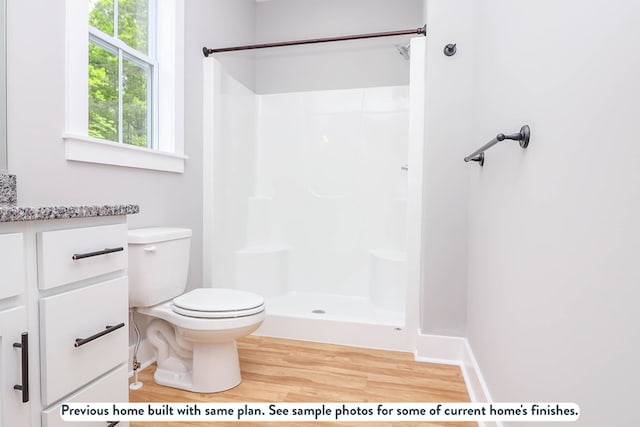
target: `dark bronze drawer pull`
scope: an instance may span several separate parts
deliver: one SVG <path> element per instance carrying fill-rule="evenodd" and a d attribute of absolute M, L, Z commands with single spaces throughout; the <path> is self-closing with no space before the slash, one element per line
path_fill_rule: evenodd
<path fill-rule="evenodd" d="M 29 401 L 29 377 L 28 354 L 28 333 L 21 333 L 21 343 L 14 343 L 13 347 L 21 349 L 21 377 L 22 385 L 14 385 L 14 389 L 22 391 L 22 402 L 25 403 Z"/>
<path fill-rule="evenodd" d="M 87 338 L 76 338 L 74 345 L 76 348 L 103 336 L 112 332 L 120 328 L 124 327 L 125 323 L 124 322 L 113 326 L 106 326 L 106 329 Z"/>
<path fill-rule="evenodd" d="M 113 427 L 117 425 L 118 423 L 119 425 L 119 421 L 108 422 L 108 421 L 106 422 L 110 423 L 106 426 L 109 427 Z"/>
<path fill-rule="evenodd" d="M 79 254 L 74 254 L 72 257 L 73 260 L 77 260 L 91 257 L 103 255 L 118 252 L 124 251 L 124 247 L 118 247 L 116 248 L 106 248 L 103 250 L 98 251 Z"/>

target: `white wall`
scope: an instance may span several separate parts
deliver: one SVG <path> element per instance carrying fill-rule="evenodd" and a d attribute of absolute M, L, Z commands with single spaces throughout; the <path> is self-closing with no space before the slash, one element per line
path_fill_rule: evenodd
<path fill-rule="evenodd" d="M 470 166 L 462 161 L 473 145 L 482 142 L 471 129 L 471 102 L 473 94 L 473 20 L 473 0 L 429 0 L 425 8 L 427 28 L 426 49 L 426 90 L 423 203 L 423 249 L 421 315 L 421 330 L 429 334 L 461 336 L 465 334 L 466 320 L 467 264 L 467 230 L 468 172 Z M 457 43 L 457 53 L 449 58 L 443 54 L 443 47 L 450 43 Z"/>
<path fill-rule="evenodd" d="M 198 183 L 192 187 L 183 188 L 182 191 L 193 197 L 193 203 L 187 208 L 200 217 L 200 227 L 197 238 L 200 242 L 199 246 L 192 245 L 192 257 L 199 259 L 199 264 L 191 267 L 198 269 L 199 282 L 195 286 L 211 286 L 211 276 L 202 274 L 204 267 L 211 266 L 213 260 L 203 260 L 203 245 L 211 242 L 203 242 L 203 208 L 203 177 L 207 173 L 201 169 L 208 164 L 204 156 L 203 126 L 214 118 L 203 115 L 203 60 L 202 47 L 212 48 L 232 44 L 244 44 L 253 42 L 255 22 L 255 0 L 187 0 L 186 5 L 186 14 L 185 57 L 186 61 L 185 78 L 185 121 L 186 143 L 196 144 L 197 148 L 192 157 L 192 162 L 199 166 Z M 252 85 L 254 77 L 254 64 L 231 58 L 219 58 L 227 71 L 246 84 Z"/>
<path fill-rule="evenodd" d="M 256 0 L 200 0 L 193 8 L 198 17 L 193 19 L 201 21 L 202 28 L 207 30 L 200 33 L 207 36 L 202 38 L 201 46 L 196 44 L 188 45 L 189 49 L 198 50 L 202 58 L 201 47 L 216 48 L 251 44 L 255 43 L 256 31 Z M 213 55 L 224 67 L 225 71 L 248 88 L 255 89 L 255 61 L 252 54 L 231 54 L 217 54 Z M 186 0 L 188 4 L 192 0 Z"/>
<path fill-rule="evenodd" d="M 267 93 L 364 87 L 404 85 L 408 84 L 408 63 L 397 52 L 393 44 L 405 44 L 410 40 L 408 36 L 376 39 L 371 41 L 356 41 L 276 48 L 255 52 L 256 64 L 256 93 Z M 261 43 L 328 37 L 416 28 L 423 26 L 422 0 L 273 0 L 256 3 L 256 42 Z"/>
<path fill-rule="evenodd" d="M 130 226 L 172 225 L 192 228 L 194 232 L 189 282 L 190 287 L 199 286 L 201 281 L 202 177 L 201 140 L 202 118 L 202 46 L 220 40 L 245 41 L 248 36 L 243 24 L 253 28 L 253 0 L 220 0 L 216 1 L 190 0 L 185 2 L 185 153 L 190 159 L 186 161 L 184 174 L 178 174 L 66 161 L 61 137 L 64 131 L 65 0 L 8 1 L 8 137 L 9 171 L 18 177 L 18 204 L 33 205 L 130 203 L 140 204 L 141 213 L 129 217 Z M 223 21 L 232 13 L 238 25 L 229 28 L 214 24 Z M 252 80 L 252 69 L 247 69 L 245 79 Z"/>
<path fill-rule="evenodd" d="M 637 368 L 640 345 L 640 275 L 637 258 L 640 253 L 640 191 L 640 147 L 637 126 L 640 110 L 640 58 L 638 54 L 640 3 L 621 0 L 602 3 L 578 1 L 486 0 L 476 1 L 476 95 L 474 135 L 480 145 L 498 132 L 513 132 L 526 122 L 532 129 L 531 146 L 526 150 L 506 141 L 488 151 L 485 166 L 467 165 L 470 177 L 468 330 L 470 343 L 495 401 L 574 401 L 582 406 L 580 426 L 627 426 L 640 424 L 637 409 L 640 372 Z"/>

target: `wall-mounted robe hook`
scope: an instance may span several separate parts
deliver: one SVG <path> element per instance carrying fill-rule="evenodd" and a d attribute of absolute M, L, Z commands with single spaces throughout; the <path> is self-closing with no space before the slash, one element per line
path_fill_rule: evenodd
<path fill-rule="evenodd" d="M 446 56 L 454 56 L 457 51 L 456 43 L 450 44 L 452 43 L 448 44 L 444 47 L 443 51 Z"/>

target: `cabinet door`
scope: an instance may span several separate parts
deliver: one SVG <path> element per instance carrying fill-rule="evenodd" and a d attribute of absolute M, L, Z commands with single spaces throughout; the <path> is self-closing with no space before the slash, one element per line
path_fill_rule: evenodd
<path fill-rule="evenodd" d="M 22 374 L 24 366 L 22 360 L 27 358 L 28 354 L 23 358 L 23 348 L 14 346 L 14 342 L 20 344 L 22 334 L 27 331 L 27 322 L 26 311 L 23 306 L 0 311 L 0 396 L 1 401 L 0 410 L 0 423 L 1 427 L 20 426 L 30 426 L 29 409 L 29 402 L 23 402 L 24 393 L 28 391 L 29 380 L 26 384 L 22 384 Z M 25 388 L 28 390 L 18 390 L 13 387 L 17 386 Z"/>

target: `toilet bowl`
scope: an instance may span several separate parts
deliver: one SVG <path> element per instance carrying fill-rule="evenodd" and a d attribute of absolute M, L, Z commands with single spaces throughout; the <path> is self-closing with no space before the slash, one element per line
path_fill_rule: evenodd
<path fill-rule="evenodd" d="M 156 351 L 157 368 L 153 378 L 157 384 L 202 393 L 225 391 L 241 383 L 241 375 L 236 344 L 237 339 L 250 334 L 258 328 L 265 318 L 264 298 L 254 293 L 232 289 L 200 288 L 184 293 L 188 269 L 190 230 L 177 228 L 157 227 L 129 231 L 129 305 L 138 312 L 153 318 L 147 328 L 147 338 Z"/>

